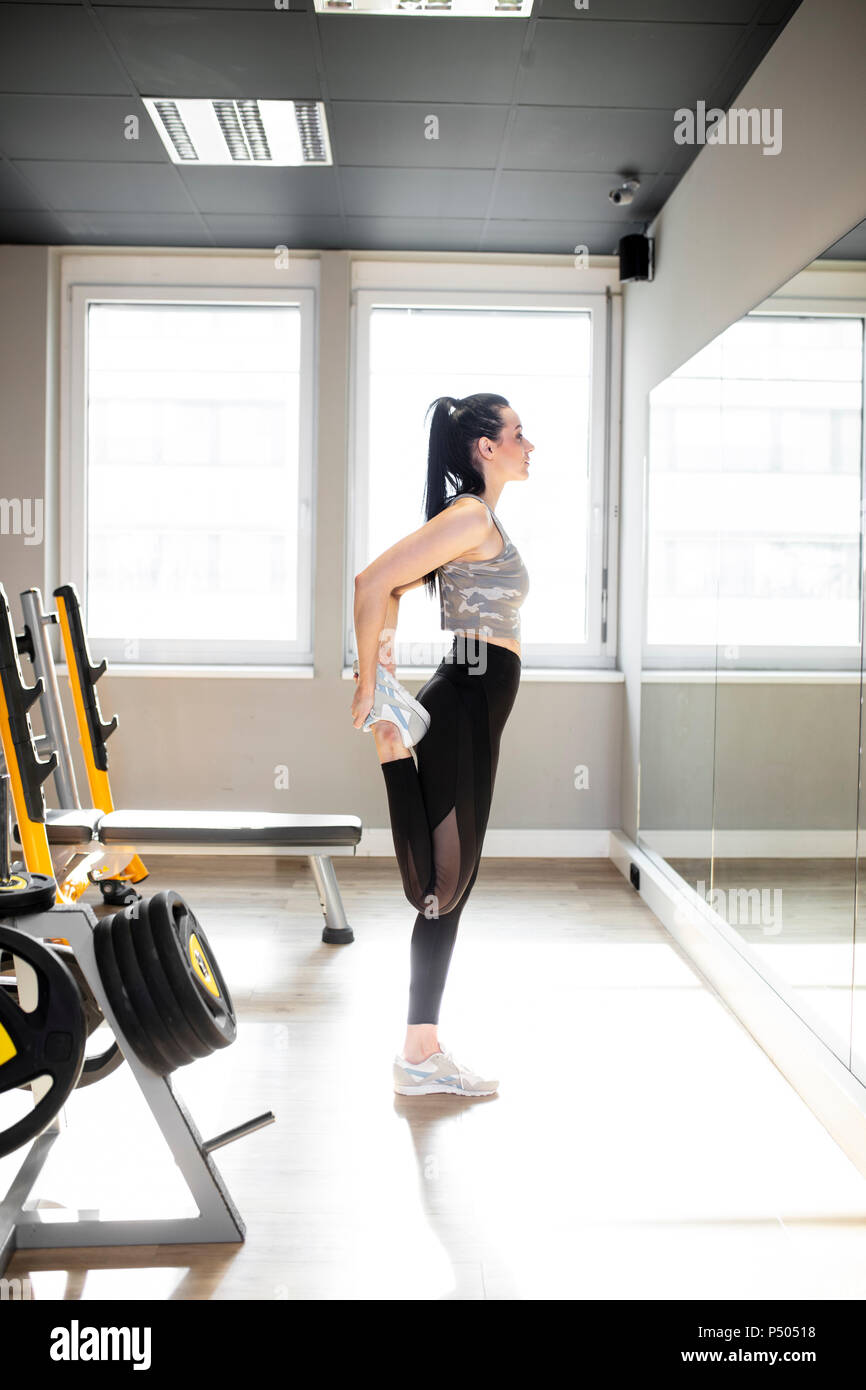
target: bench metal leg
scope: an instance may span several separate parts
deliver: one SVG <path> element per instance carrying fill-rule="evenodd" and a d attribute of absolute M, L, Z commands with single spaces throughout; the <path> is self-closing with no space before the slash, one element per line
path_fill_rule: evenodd
<path fill-rule="evenodd" d="M 322 941 L 328 944 L 348 944 L 354 941 L 354 934 L 346 919 L 338 884 L 331 859 L 327 856 L 311 855 L 309 860 L 313 873 L 326 924 L 323 930 Z"/>

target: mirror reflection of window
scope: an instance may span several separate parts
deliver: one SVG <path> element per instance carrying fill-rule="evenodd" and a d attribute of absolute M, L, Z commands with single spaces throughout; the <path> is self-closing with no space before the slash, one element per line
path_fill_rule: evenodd
<path fill-rule="evenodd" d="M 647 644 L 653 645 L 718 645 L 756 648 L 833 646 L 856 650 L 859 639 L 859 514 L 863 379 L 863 318 L 759 314 L 735 324 L 653 393 L 649 495 Z"/>

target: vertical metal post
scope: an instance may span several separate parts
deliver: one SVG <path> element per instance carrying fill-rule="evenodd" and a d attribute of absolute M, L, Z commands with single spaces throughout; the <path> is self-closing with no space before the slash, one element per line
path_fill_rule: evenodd
<path fill-rule="evenodd" d="M 80 806 L 74 770 L 52 652 L 45 631 L 45 627 L 57 622 L 57 614 L 44 612 L 40 590 L 33 588 L 24 592 L 20 596 L 24 620 L 29 633 L 32 650 L 32 662 L 36 675 L 42 679 L 43 687 L 40 708 L 50 746 L 57 752 L 57 767 L 53 773 L 60 809 L 73 809 Z"/>
<path fill-rule="evenodd" d="M 8 847 L 8 785 L 9 779 L 5 772 L 0 775 L 0 883 L 4 884 L 10 882 L 11 874 Z"/>

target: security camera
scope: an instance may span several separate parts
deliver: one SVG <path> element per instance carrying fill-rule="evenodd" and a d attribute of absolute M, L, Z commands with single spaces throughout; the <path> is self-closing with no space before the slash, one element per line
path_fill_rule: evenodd
<path fill-rule="evenodd" d="M 628 178 L 619 187 L 614 189 L 609 192 L 609 200 L 616 206 L 626 205 L 632 202 L 635 194 L 640 187 L 640 181 L 636 178 Z"/>

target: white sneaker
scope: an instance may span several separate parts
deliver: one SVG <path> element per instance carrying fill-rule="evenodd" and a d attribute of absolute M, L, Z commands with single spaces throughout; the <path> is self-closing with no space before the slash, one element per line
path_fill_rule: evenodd
<path fill-rule="evenodd" d="M 362 731 L 369 731 L 376 722 L 383 720 L 394 723 L 400 731 L 403 744 L 407 748 L 411 748 L 421 740 L 429 728 L 431 715 L 381 664 L 377 664 L 373 705 L 362 727 Z M 354 674 L 359 675 L 359 664 L 356 659 L 353 665 Z"/>
<path fill-rule="evenodd" d="M 495 1093 L 499 1084 L 498 1080 L 484 1079 L 467 1066 L 456 1063 L 453 1054 L 440 1051 L 420 1063 L 409 1063 L 401 1055 L 394 1058 L 394 1091 L 402 1095 L 425 1095 L 442 1093 L 466 1096 L 483 1096 Z"/>

